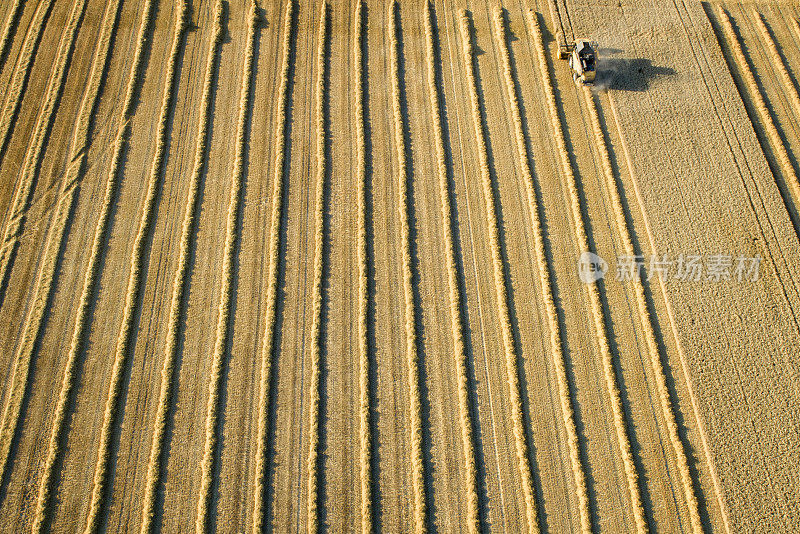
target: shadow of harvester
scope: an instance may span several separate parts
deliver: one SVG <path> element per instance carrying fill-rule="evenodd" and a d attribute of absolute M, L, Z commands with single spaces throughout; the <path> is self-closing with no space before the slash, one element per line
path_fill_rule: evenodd
<path fill-rule="evenodd" d="M 610 89 L 641 92 L 648 89 L 654 79 L 664 76 L 674 75 L 676 71 L 670 67 L 665 67 L 653 65 L 651 60 L 646 58 L 613 58 L 605 57 L 601 48 L 595 85 Z"/>

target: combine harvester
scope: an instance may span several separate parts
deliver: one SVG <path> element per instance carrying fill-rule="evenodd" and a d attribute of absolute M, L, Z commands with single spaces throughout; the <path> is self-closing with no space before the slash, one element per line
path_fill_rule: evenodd
<path fill-rule="evenodd" d="M 569 55 L 569 65 L 573 71 L 572 75 L 575 82 L 579 81 L 585 85 L 593 85 L 596 73 L 596 65 L 597 61 L 596 57 L 597 43 L 589 41 L 585 39 L 579 39 L 570 45 L 571 51 Z"/>
<path fill-rule="evenodd" d="M 556 57 L 562 60 L 567 59 L 575 82 L 579 81 L 585 85 L 593 85 L 596 73 L 598 43 L 585 39 L 575 39 L 569 20 L 567 22 L 570 37 L 567 41 L 567 35 L 558 5 L 558 0 L 550 0 L 549 4 L 552 18 L 555 26 L 555 33 L 557 48 Z M 569 18 L 568 11 L 566 15 Z"/>

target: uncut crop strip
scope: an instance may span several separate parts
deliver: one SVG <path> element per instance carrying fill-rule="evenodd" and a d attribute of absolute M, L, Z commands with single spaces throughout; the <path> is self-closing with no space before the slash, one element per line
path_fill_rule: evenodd
<path fill-rule="evenodd" d="M 441 103 L 438 83 L 440 72 L 438 61 L 438 38 L 434 31 L 435 15 L 433 5 L 428 1 L 425 22 L 428 87 L 436 149 L 440 199 L 440 207 L 442 214 L 442 229 L 444 236 L 448 278 L 450 313 L 458 389 L 459 419 L 464 457 L 464 461 L 467 509 L 466 525 L 470 534 L 477 534 L 480 530 L 480 509 L 478 495 L 478 475 L 474 443 L 467 369 L 467 354 L 464 340 L 461 314 L 462 304 L 458 281 L 458 266 L 456 261 L 452 214 L 453 210 L 450 199 L 449 180 Z"/>
<path fill-rule="evenodd" d="M 734 58 L 726 57 L 729 67 L 733 75 L 734 65 L 737 65 L 751 99 L 761 121 L 784 174 L 786 183 L 789 188 L 794 199 L 795 204 L 800 203 L 800 183 L 789 156 L 788 151 L 781 137 L 766 103 L 765 98 L 758 86 L 755 76 L 745 55 L 742 44 L 729 16 L 724 7 L 720 6 L 718 12 L 724 35 L 728 42 Z M 726 48 L 723 44 L 723 36 L 717 36 L 720 42 L 720 46 L 724 53 Z"/>
<path fill-rule="evenodd" d="M 372 475 L 371 471 L 372 453 L 372 440 L 370 424 L 370 350 L 368 338 L 369 290 L 368 271 L 367 220 L 367 176 L 366 129 L 365 102 L 366 97 L 365 76 L 365 68 L 363 50 L 366 45 L 367 36 L 366 17 L 363 1 L 359 0 L 356 5 L 355 16 L 356 25 L 354 49 L 356 108 L 357 156 L 357 202 L 358 214 L 357 253 L 359 280 L 358 285 L 358 298 L 359 368 L 360 462 L 361 518 L 362 533 L 372 533 Z"/>
<path fill-rule="evenodd" d="M 633 283 L 640 317 L 656 383 L 656 388 L 671 445 L 676 456 L 676 460 L 681 477 L 684 495 L 689 513 L 692 531 L 696 534 L 702 534 L 703 528 L 699 512 L 699 504 L 695 494 L 687 457 L 678 429 L 676 418 L 676 410 L 670 399 L 665 372 L 661 362 L 660 352 L 656 336 L 654 322 L 647 305 L 644 286 L 640 278 L 634 278 Z M 613 206 L 618 231 L 622 239 L 625 252 L 629 257 L 634 257 L 636 253 L 621 198 L 622 192 L 613 172 L 608 148 L 592 91 L 589 87 L 584 86 L 583 91 L 591 121 L 596 144 L 600 155 L 601 164 Z"/>
<path fill-rule="evenodd" d="M 641 533 L 649 531 L 644 511 L 637 472 L 635 467 L 627 425 L 625 421 L 620 392 L 616 377 L 599 289 L 595 282 L 587 285 L 598 345 L 600 349 L 603 370 L 612 410 L 616 435 L 626 476 L 637 531 Z M 529 21 L 534 40 L 543 83 L 558 151 L 561 157 L 562 169 L 570 194 L 572 216 L 579 248 L 582 252 L 590 250 L 580 202 L 579 186 L 571 165 L 569 152 L 567 148 L 562 124 L 560 118 L 540 27 L 536 11 L 530 10 Z"/>
<path fill-rule="evenodd" d="M 37 287 L 47 287 L 48 295 L 52 290 L 58 262 L 57 256 L 65 245 L 67 222 L 74 210 L 79 183 L 83 176 L 94 118 L 111 55 L 111 49 L 119 19 L 122 0 L 115 0 L 107 6 L 102 23 L 97 45 L 92 63 L 89 81 L 80 108 L 74 132 L 68 167 L 62 180 L 56 214 L 48 239 L 47 251 L 40 277 L 45 277 L 46 282 Z M 71 350 L 68 355 L 51 430 L 48 452 L 39 482 L 39 491 L 32 532 L 38 533 L 46 531 L 57 464 L 61 458 L 66 424 L 69 414 L 69 407 L 76 384 L 80 355 L 78 351 Z M 37 324 L 38 331 L 42 324 L 40 319 Z"/>
<path fill-rule="evenodd" d="M 796 116 L 800 119 L 800 96 L 794 83 L 789 73 L 788 67 L 781 54 L 764 19 L 763 15 L 754 7 L 752 11 L 762 37 L 766 43 L 770 58 L 773 64 L 778 70 L 786 92 L 794 108 Z M 792 22 L 797 23 L 793 18 Z"/>
<path fill-rule="evenodd" d="M 26 0 L 15 0 L 14 4 L 5 23 L 0 41 L 0 71 L 1 73 L 11 48 L 13 41 L 13 36 L 16 32 L 18 25 Z"/>
<path fill-rule="evenodd" d="M 185 308 L 184 302 L 187 290 L 190 266 L 189 258 L 196 226 L 199 193 L 207 163 L 212 117 L 212 97 L 219 67 L 221 46 L 224 35 L 223 28 L 224 8 L 221 0 L 217 0 L 214 10 L 213 32 L 208 54 L 200 111 L 199 126 L 196 142 L 195 158 L 187 196 L 181 234 L 178 263 L 174 274 L 173 289 L 161 377 L 161 385 L 148 467 L 142 510 L 141 534 L 146 534 L 154 530 L 154 523 L 157 492 L 163 473 L 163 459 L 169 413 L 171 408 L 175 377 L 181 318 Z"/>
<path fill-rule="evenodd" d="M 55 0 L 44 0 L 37 8 L 30 25 L 21 49 L 19 53 L 19 58 L 5 100 L 0 118 L 0 162 L 3 161 L 6 149 L 15 125 L 17 117 L 27 86 L 41 39 Z"/>
<path fill-rule="evenodd" d="M 689 397 L 691 407 L 704 456 L 714 488 L 725 532 L 731 532 L 727 509 L 716 468 L 708 441 L 707 435 L 694 390 L 693 381 L 688 367 L 686 355 L 681 342 L 671 302 L 668 296 L 665 282 L 661 277 L 657 277 L 664 303 L 668 320 L 671 328 Z M 638 206 L 644 222 L 644 226 L 651 254 L 656 255 L 656 247 L 652 229 L 649 222 L 631 157 L 623 131 L 621 122 L 613 94 L 607 92 L 608 101 L 626 165 Z"/>
<path fill-rule="evenodd" d="M 534 232 L 535 254 L 550 333 L 550 348 L 556 374 L 563 420 L 567 437 L 571 467 L 577 495 L 582 533 L 590 533 L 592 529 L 585 470 L 580 455 L 580 448 L 572 397 L 567 375 L 567 364 L 565 360 L 561 340 L 562 333 L 557 314 L 553 292 L 553 276 L 547 260 L 545 246 L 544 227 L 539 209 L 533 175 L 530 163 L 531 159 L 527 146 L 525 133 L 523 127 L 521 106 L 516 83 L 516 73 L 512 65 L 504 17 L 502 8 L 497 7 L 494 14 L 495 28 L 501 52 L 506 87 L 511 108 L 519 160 L 526 188 L 528 204 L 531 215 Z"/>
<path fill-rule="evenodd" d="M 87 0 L 76 0 L 73 4 L 70 18 L 61 37 L 53 71 L 51 75 L 29 148 L 26 154 L 20 178 L 20 184 L 16 192 L 0 250 L 0 294 L 4 294 L 24 224 L 26 211 L 29 205 L 64 86 L 79 27 L 87 4 Z M 30 383 L 32 362 L 36 345 L 41 333 L 41 327 L 52 293 L 52 278 L 46 274 L 55 270 L 61 244 L 49 240 L 46 253 L 34 291 L 34 301 L 23 326 L 23 337 L 15 356 L 9 397 L 4 408 L 0 425 L 0 476 L 4 476 L 9 466 L 12 443 L 19 426 L 22 408 Z"/>
<path fill-rule="evenodd" d="M 201 486 L 198 494 L 196 524 L 196 532 L 200 534 L 209 531 L 211 517 L 209 511 L 211 502 L 217 444 L 219 439 L 218 433 L 219 399 L 221 391 L 225 354 L 230 334 L 230 308 L 233 289 L 238 221 L 242 200 L 242 188 L 245 169 L 245 161 L 253 79 L 255 46 L 260 19 L 256 2 L 252 0 L 248 15 L 247 45 L 244 59 L 234 164 L 227 217 L 222 273 L 222 281 L 211 373 L 209 380 L 209 390 L 205 428 L 205 441 L 203 458 L 201 466 Z"/>
<path fill-rule="evenodd" d="M 403 118 L 404 82 L 400 69 L 401 45 L 400 4 L 395 0 L 390 11 L 392 92 L 394 124 L 394 135 L 398 164 L 397 176 L 401 203 L 399 209 L 401 231 L 403 280 L 405 308 L 406 356 L 408 368 L 408 379 L 410 403 L 411 463 L 414 511 L 413 516 L 413 528 L 415 533 L 422 534 L 427 531 L 426 520 L 426 495 L 424 479 L 422 419 L 422 404 L 420 386 L 419 357 L 417 352 L 416 311 L 413 288 L 413 271 L 411 250 L 410 205 L 413 200 L 410 196 L 408 182 L 410 177 L 407 164 L 406 125 Z"/>
<path fill-rule="evenodd" d="M 320 17 L 318 40 L 316 94 L 316 182 L 315 213 L 315 237 L 311 358 L 312 371 L 309 410 L 309 455 L 307 464 L 309 476 L 307 510 L 308 534 L 316 534 L 319 529 L 319 516 L 318 503 L 320 498 L 319 491 L 320 436 L 323 336 L 322 320 L 323 308 L 326 245 L 324 241 L 326 233 L 325 215 L 327 211 L 326 199 L 328 163 L 327 159 L 328 137 L 328 78 L 329 74 L 328 53 L 330 42 L 330 25 L 328 3 L 323 1 Z"/>
<path fill-rule="evenodd" d="M 47 148 L 52 128 L 63 91 L 81 23 L 86 9 L 87 0 L 75 0 L 69 19 L 62 34 L 47 87 L 28 147 L 9 213 L 0 247 L 0 304 L 4 297 L 6 285 L 11 274 L 20 237 L 23 231 L 27 213 L 39 174 L 40 166 Z M 12 123 L 8 130 L 9 136 L 17 114 L 13 114 L 11 119 Z M 24 96 L 24 87 L 20 85 L 19 102 Z M 17 79 L 9 97 L 14 96 Z M 0 163 L 2 160 L 3 149 L 0 145 Z M 33 57 L 29 61 L 32 66 Z"/>
<path fill-rule="evenodd" d="M 460 26 L 463 48 L 463 57 L 465 64 L 471 104 L 473 122 L 476 138 L 485 205 L 487 213 L 489 236 L 489 244 L 492 254 L 495 289 L 505 354 L 507 379 L 509 388 L 513 427 L 521 484 L 525 498 L 528 532 L 532 534 L 538 531 L 538 514 L 523 413 L 522 408 L 522 395 L 516 359 L 516 349 L 512 331 L 510 312 L 508 306 L 508 290 L 504 270 L 500 237 L 500 229 L 495 202 L 483 115 L 481 98 L 478 91 L 476 65 L 474 52 L 471 20 L 464 9 L 460 13 Z"/>
<path fill-rule="evenodd" d="M 283 46 L 281 76 L 277 109 L 276 150 L 273 184 L 269 247 L 269 259 L 265 324 L 261 357 L 258 433 L 254 487 L 254 506 L 252 530 L 253 534 L 258 534 L 263 531 L 267 505 L 268 453 L 269 417 L 272 401 L 270 394 L 272 378 L 272 360 L 275 349 L 281 241 L 281 220 L 283 215 L 284 193 L 284 181 L 287 170 L 286 146 L 290 127 L 287 115 L 289 108 L 290 93 L 295 55 L 293 44 L 293 34 L 295 11 L 294 1 L 290 0 L 286 4 L 283 29 Z"/>
<path fill-rule="evenodd" d="M 92 493 L 85 534 L 95 533 L 100 527 L 101 518 L 106 505 L 109 471 L 112 461 L 114 432 L 119 416 L 124 374 L 128 362 L 131 342 L 135 333 L 133 325 L 139 304 L 144 267 L 143 263 L 156 209 L 156 201 L 165 164 L 169 120 L 173 110 L 177 83 L 177 65 L 183 49 L 183 41 L 189 18 L 189 11 L 185 0 L 180 0 L 175 8 L 176 18 L 161 105 L 154 156 L 148 184 L 148 188 L 130 258 L 130 268 L 122 322 L 116 345 L 116 349 L 98 448 L 98 456 L 95 468 Z"/>

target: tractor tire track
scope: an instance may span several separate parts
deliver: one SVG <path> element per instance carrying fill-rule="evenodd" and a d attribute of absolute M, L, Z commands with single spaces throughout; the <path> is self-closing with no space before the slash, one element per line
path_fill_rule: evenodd
<path fill-rule="evenodd" d="M 738 70 L 744 83 L 744 88 L 737 87 L 745 99 L 745 91 L 757 112 L 765 130 L 770 144 L 776 155 L 795 206 L 800 205 L 800 182 L 792 164 L 787 148 L 782 139 L 768 107 L 764 96 L 761 92 L 749 62 L 745 54 L 741 40 L 734 27 L 731 19 L 724 7 L 720 5 L 718 9 L 718 16 L 724 35 L 716 35 L 723 52 L 730 50 L 733 54 L 732 59 L 726 52 L 724 54 L 732 75 Z M 729 47 L 724 46 L 725 40 L 729 43 Z"/>
<path fill-rule="evenodd" d="M 215 479 L 214 472 L 218 454 L 220 397 L 226 357 L 231 331 L 231 303 L 235 274 L 234 267 L 239 229 L 239 217 L 242 201 L 242 187 L 250 123 L 255 47 L 260 18 L 255 0 L 251 0 L 248 16 L 247 46 L 244 61 L 237 128 L 236 149 L 227 216 L 220 299 L 218 313 L 206 412 L 204 452 L 201 464 L 201 484 L 198 492 L 195 531 L 199 534 L 212 530 L 210 510 Z"/>
<path fill-rule="evenodd" d="M 657 277 L 670 325 L 690 399 L 693 414 L 703 450 L 704 455 L 710 474 L 723 521 L 725 532 L 730 533 L 729 521 L 727 515 L 724 498 L 715 466 L 712 459 L 704 424 L 699 412 L 699 407 L 689 372 L 687 358 L 679 336 L 678 325 L 672 305 L 669 299 L 665 282 L 661 277 Z M 656 255 L 656 249 L 654 235 L 646 212 L 631 158 L 614 99 L 608 92 L 609 105 L 615 125 L 628 172 L 632 183 L 637 203 L 643 220 L 651 254 Z"/>
<path fill-rule="evenodd" d="M 715 463 L 713 459 L 708 437 L 703 419 L 700 415 L 698 401 L 689 371 L 687 357 L 679 337 L 675 316 L 663 281 L 659 280 L 673 336 L 677 349 L 683 375 L 689 394 L 693 415 L 700 439 L 705 462 L 708 467 L 725 532 L 730 533 L 731 529 L 727 505 Z M 692 43 L 700 34 L 690 35 L 681 10 L 689 18 L 693 28 L 695 24 L 685 3 L 681 0 L 682 10 L 678 8 L 677 1 L 673 0 L 681 21 L 682 27 L 714 108 L 720 126 L 726 133 L 726 141 L 733 155 L 735 145 L 744 155 L 742 143 L 736 132 L 732 118 L 724 105 L 719 109 L 715 102 L 714 93 L 711 88 L 712 83 L 717 95 L 721 95 L 719 83 L 712 73 L 709 82 L 700 63 L 700 53 L 707 69 L 711 69 L 712 64 L 704 47 L 700 47 L 699 55 Z M 756 209 L 759 204 L 766 213 L 765 201 L 748 161 L 744 158 L 744 168 L 734 155 L 734 161 L 747 194 L 750 208 L 759 226 L 760 234 L 766 245 L 777 240 L 776 228 L 767 214 L 768 233 L 765 229 Z M 636 195 L 637 201 L 644 220 L 651 252 L 655 254 L 655 243 L 630 157 L 613 96 L 608 93 L 609 102 Z M 710 16 L 709 8 L 705 8 L 704 19 L 709 25 L 719 43 L 719 36 Z M 780 272 L 775 255 L 767 245 L 767 255 L 776 273 Z M 778 276 L 785 300 L 791 303 L 785 282 Z M 778 254 L 789 272 L 792 271 L 787 257 L 780 250 Z M 755 197 L 746 183 L 745 174 L 749 174 L 756 192 Z M 731 127 L 724 128 L 723 113 Z M 727 133 L 733 131 L 733 142 Z M 796 289 L 796 284 L 792 278 L 791 284 Z M 736 88 L 741 97 L 741 91 L 737 84 Z M 732 76 L 730 65 L 726 65 Z M 724 55 L 724 50 L 720 45 L 720 50 Z"/>
<path fill-rule="evenodd" d="M 633 283 L 640 318 L 656 383 L 656 388 L 672 448 L 675 454 L 690 518 L 690 524 L 694 534 L 702 534 L 703 528 L 686 452 L 679 433 L 674 406 L 671 401 L 656 334 L 654 323 L 647 305 L 644 286 L 640 278 L 634 278 Z M 627 255 L 633 257 L 636 253 L 621 198 L 622 192 L 614 175 L 609 153 L 592 90 L 584 85 L 583 92 L 589 113 L 597 148 L 600 154 L 601 165 L 613 206 L 618 232 L 622 239 L 624 251 Z"/>
<path fill-rule="evenodd" d="M 758 76 L 759 85 L 773 115 L 776 124 L 780 129 L 782 137 L 794 163 L 796 163 L 792 138 L 797 139 L 800 132 L 797 121 L 797 113 L 789 91 L 795 91 L 791 87 L 783 88 L 783 73 L 779 72 L 782 67 L 787 69 L 786 75 L 791 82 L 792 78 L 788 71 L 788 58 L 782 48 L 778 49 L 776 29 L 759 10 L 758 6 L 749 6 L 753 8 L 749 12 L 747 7 L 740 7 L 736 13 L 731 7 L 730 15 L 734 21 L 754 73 Z M 770 41 L 776 45 L 774 49 L 770 47 Z"/>

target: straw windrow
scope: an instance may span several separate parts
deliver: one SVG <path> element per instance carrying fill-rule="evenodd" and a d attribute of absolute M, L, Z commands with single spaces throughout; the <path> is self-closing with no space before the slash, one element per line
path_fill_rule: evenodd
<path fill-rule="evenodd" d="M 413 265 L 411 251 L 410 204 L 414 201 L 410 196 L 408 182 L 410 178 L 406 155 L 408 148 L 406 144 L 406 126 L 403 116 L 402 103 L 405 96 L 403 74 L 400 70 L 400 57 L 402 53 L 400 41 L 400 4 L 395 0 L 390 10 L 391 43 L 392 102 L 394 125 L 394 138 L 398 164 L 397 178 L 399 187 L 400 205 L 399 212 L 401 236 L 406 345 L 406 352 L 410 405 L 410 416 L 411 448 L 410 453 L 413 496 L 413 530 L 418 534 L 422 534 L 427 531 L 426 520 L 426 501 L 424 477 L 422 431 L 422 405 L 420 387 L 419 357 L 417 352 L 416 311 L 413 288 Z"/>
<path fill-rule="evenodd" d="M 109 473 L 112 464 L 114 431 L 118 423 L 125 370 L 130 356 L 130 347 L 134 334 L 134 322 L 140 302 L 144 267 L 143 262 L 156 211 L 156 202 L 164 169 L 168 139 L 168 125 L 174 107 L 175 93 L 177 86 L 177 65 L 183 49 L 183 42 L 188 22 L 188 7 L 185 0 L 181 0 L 175 8 L 176 16 L 161 105 L 154 156 L 148 183 L 148 188 L 130 258 L 130 267 L 122 322 L 118 336 L 98 449 L 98 456 L 94 474 L 94 480 L 85 534 L 97 532 L 100 528 L 101 518 L 107 505 Z"/>
<path fill-rule="evenodd" d="M 442 103 L 438 83 L 440 71 L 438 48 L 438 38 L 435 32 L 435 15 L 433 5 L 428 1 L 425 20 L 427 79 L 436 151 L 440 202 L 445 255 L 447 265 L 451 330 L 458 388 L 459 419 L 464 457 L 464 490 L 467 507 L 465 520 L 467 529 L 470 534 L 477 534 L 481 528 L 478 492 L 478 474 L 473 433 L 473 426 L 467 369 L 467 353 L 464 340 L 464 329 L 461 316 L 462 303 L 459 287 L 459 272 L 455 249 L 455 238 L 453 232 L 453 207 L 451 203 L 443 119 L 441 111 Z"/>
<path fill-rule="evenodd" d="M 466 11 L 462 10 L 460 16 L 460 26 L 467 79 L 469 88 L 473 123 L 477 144 L 483 193 L 488 222 L 489 245 L 492 255 L 494 280 L 504 351 L 512 415 L 513 430 L 522 490 L 525 497 L 527 530 L 531 534 L 539 532 L 537 507 L 523 412 L 522 395 L 517 364 L 516 347 L 512 331 L 511 318 L 508 302 L 508 289 L 504 269 L 501 249 L 500 228 L 493 188 L 493 182 L 482 110 L 482 100 L 478 90 L 471 20 Z"/>
<path fill-rule="evenodd" d="M 567 365 L 561 341 L 562 332 L 559 322 L 553 294 L 553 273 L 547 259 L 545 248 L 545 232 L 542 215 L 539 210 L 533 174 L 523 126 L 521 106 L 516 84 L 516 73 L 512 66 L 502 7 L 495 10 L 495 30 L 500 43 L 501 57 L 507 93 L 510 102 L 519 162 L 521 166 L 523 178 L 526 187 L 528 206 L 531 215 L 534 234 L 535 253 L 540 283 L 550 335 L 550 350 L 555 370 L 563 421 L 566 434 L 571 468 L 576 491 L 581 529 L 586 534 L 592 532 L 590 509 L 585 470 L 580 455 L 580 445 L 573 406 L 575 401 L 570 390 L 567 374 Z"/>
<path fill-rule="evenodd" d="M 586 285 L 605 380 L 613 415 L 613 421 L 623 466 L 625 472 L 630 500 L 637 531 L 641 534 L 648 531 L 648 526 L 643 505 L 638 475 L 634 461 L 629 433 L 623 410 L 621 395 L 614 366 L 599 288 L 596 283 Z M 560 117 L 541 32 L 536 12 L 529 11 L 529 20 L 537 54 L 541 74 L 557 148 L 560 157 L 563 175 L 567 182 L 570 200 L 570 206 L 578 247 L 581 252 L 590 251 L 586 229 L 581 207 L 579 184 L 573 170 Z"/>
<path fill-rule="evenodd" d="M 206 165 L 212 117 L 212 93 L 219 65 L 223 31 L 224 10 L 222 0 L 217 0 L 214 10 L 214 20 L 213 31 L 207 62 L 200 111 L 199 126 L 196 143 L 195 158 L 185 207 L 185 211 L 181 234 L 178 262 L 174 276 L 167 335 L 164 353 L 164 360 L 161 376 L 161 384 L 148 466 L 142 509 L 141 534 L 147 534 L 154 530 L 154 523 L 157 492 L 162 476 L 162 465 L 168 422 L 168 415 L 172 405 L 172 398 L 176 369 L 176 362 L 179 340 L 180 320 L 184 310 L 184 303 L 189 273 L 189 257 L 195 231 L 199 191 Z"/>
<path fill-rule="evenodd" d="M 328 51 L 330 44 L 329 11 L 327 2 L 323 2 L 320 17 L 318 39 L 316 92 L 316 164 L 315 237 L 311 358 L 312 372 L 311 385 L 309 439 L 309 455 L 307 463 L 309 478 L 307 510 L 308 516 L 308 534 L 316 534 L 319 529 L 319 491 L 320 435 L 322 372 L 323 363 L 322 359 L 323 347 L 322 321 L 323 307 L 326 245 L 324 241 L 326 234 L 326 192 L 329 186 L 327 178 L 328 167 L 327 150 L 329 133 L 328 128 L 328 78 L 329 74 Z"/>

